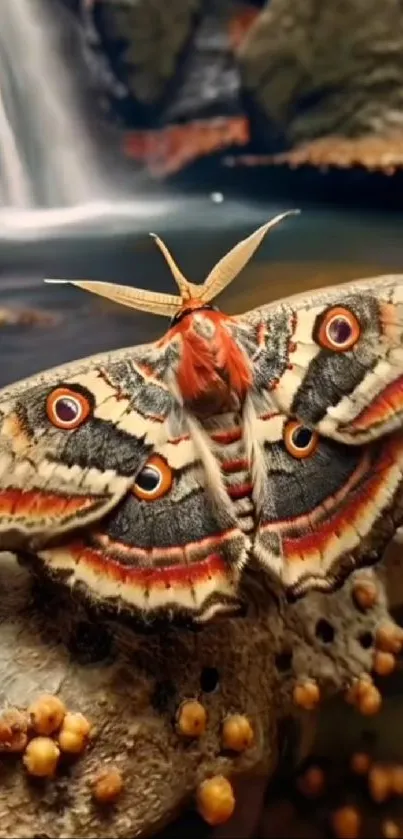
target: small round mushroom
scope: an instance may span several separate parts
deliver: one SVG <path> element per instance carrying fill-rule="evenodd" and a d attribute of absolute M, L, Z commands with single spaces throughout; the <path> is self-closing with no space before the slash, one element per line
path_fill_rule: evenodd
<path fill-rule="evenodd" d="M 297 779 L 297 786 L 302 795 L 308 798 L 318 798 L 324 793 L 326 782 L 325 774 L 322 768 L 318 766 L 312 765 Z"/>
<path fill-rule="evenodd" d="M 397 824 L 391 820 L 386 820 L 381 824 L 382 836 L 386 839 L 398 839 L 402 835 L 399 830 L 399 828 Z"/>
<path fill-rule="evenodd" d="M 379 649 L 385 652 L 389 652 L 395 655 L 399 654 L 401 652 L 403 644 L 403 630 L 393 622 L 389 621 L 381 624 L 377 631 L 376 638 L 376 644 Z"/>
<path fill-rule="evenodd" d="M 28 712 L 32 727 L 37 734 L 45 736 L 49 736 L 59 729 L 62 723 L 66 713 L 66 709 L 64 704 L 57 696 L 44 694 L 36 699 L 28 708 Z"/>
<path fill-rule="evenodd" d="M 207 715 L 205 708 L 199 701 L 192 699 L 190 700 L 185 700 L 179 707 L 177 715 L 177 728 L 179 733 L 185 737 L 194 738 L 200 737 L 206 729 Z"/>
<path fill-rule="evenodd" d="M 58 735 L 58 741 L 62 751 L 69 754 L 80 754 L 86 747 L 91 727 L 90 723 L 83 714 L 68 712 L 64 718 L 63 723 Z"/>
<path fill-rule="evenodd" d="M 363 776 L 368 774 L 371 766 L 371 757 L 366 753 L 362 752 L 354 753 L 351 759 L 351 769 L 354 774 Z"/>
<path fill-rule="evenodd" d="M 391 674 L 395 670 L 396 666 L 396 659 L 393 653 L 389 652 L 385 652 L 381 650 L 376 650 L 374 654 L 373 670 L 380 676 L 386 676 Z"/>
<path fill-rule="evenodd" d="M 246 716 L 238 714 L 233 714 L 227 716 L 223 723 L 222 732 L 222 748 L 237 752 L 243 752 L 252 746 L 254 738 L 254 732 L 251 724 Z"/>
<path fill-rule="evenodd" d="M 92 792 L 95 800 L 101 804 L 109 804 L 115 802 L 123 790 L 123 779 L 121 771 L 117 767 L 109 766 L 101 770 L 94 779 Z"/>
<path fill-rule="evenodd" d="M 21 711 L 16 708 L 8 708 L 0 717 L 0 752 L 18 753 L 23 752 L 26 747 L 28 740 L 28 717 L 26 713 Z"/>
<path fill-rule="evenodd" d="M 29 742 L 23 757 L 24 764 L 29 774 L 38 777 L 52 777 L 56 771 L 60 755 L 60 751 L 56 743 L 49 737 L 38 736 L 34 738 Z"/>
<path fill-rule="evenodd" d="M 202 782 L 197 789 L 196 800 L 197 810 L 207 824 L 214 826 L 227 822 L 233 814 L 235 807 L 235 798 L 232 786 L 228 779 L 221 775 L 217 775 Z"/>
<path fill-rule="evenodd" d="M 366 716 L 370 716 L 376 714 L 380 709 L 382 702 L 382 698 L 380 693 L 373 683 L 371 678 L 364 673 L 360 678 L 356 680 L 349 690 L 346 695 L 346 701 L 355 706 L 360 713 Z"/>
<path fill-rule="evenodd" d="M 386 767 L 379 765 L 374 765 L 370 770 L 368 777 L 368 785 L 370 794 L 373 800 L 374 801 L 379 804 L 384 802 L 389 798 L 392 793 L 392 778 L 391 773 Z"/>
<path fill-rule="evenodd" d="M 362 819 L 359 810 L 353 806 L 344 806 L 336 810 L 332 815 L 331 820 L 333 831 L 337 839 L 358 839 L 360 831 Z"/>
<path fill-rule="evenodd" d="M 361 580 L 354 585 L 353 590 L 353 597 L 355 602 L 362 610 L 366 611 L 373 607 L 378 602 L 378 591 L 375 583 L 369 580 Z"/>
<path fill-rule="evenodd" d="M 318 707 L 320 700 L 320 692 L 319 687 L 314 680 L 308 680 L 295 685 L 293 693 L 293 699 L 295 704 L 305 710 L 314 710 Z"/>

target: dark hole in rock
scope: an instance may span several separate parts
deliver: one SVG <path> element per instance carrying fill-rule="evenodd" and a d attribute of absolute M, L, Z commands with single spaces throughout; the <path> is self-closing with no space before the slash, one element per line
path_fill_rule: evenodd
<path fill-rule="evenodd" d="M 321 619 L 317 622 L 315 631 L 317 638 L 321 640 L 325 643 L 329 643 L 333 642 L 335 635 L 335 631 L 332 625 L 325 619 Z"/>
<path fill-rule="evenodd" d="M 360 644 L 364 649 L 368 649 L 372 646 L 373 642 L 373 636 L 371 632 L 367 631 L 362 633 L 358 636 L 358 639 Z"/>
<path fill-rule="evenodd" d="M 166 711 L 176 695 L 176 689 L 174 683 L 170 680 L 167 679 L 156 683 L 151 698 L 151 704 L 156 710 L 162 713 Z"/>
<path fill-rule="evenodd" d="M 275 656 L 275 666 L 279 672 L 284 672 L 291 669 L 293 655 L 291 651 L 285 651 Z"/>
<path fill-rule="evenodd" d="M 108 657 L 111 651 L 112 640 L 109 631 L 101 624 L 93 624 L 89 622 L 83 621 L 78 624 L 74 634 L 70 640 L 69 649 L 80 664 L 88 664 L 102 661 Z"/>
<path fill-rule="evenodd" d="M 208 693 L 212 693 L 218 687 L 219 681 L 219 674 L 217 669 L 213 667 L 204 667 L 201 673 L 200 680 L 201 691 Z"/>

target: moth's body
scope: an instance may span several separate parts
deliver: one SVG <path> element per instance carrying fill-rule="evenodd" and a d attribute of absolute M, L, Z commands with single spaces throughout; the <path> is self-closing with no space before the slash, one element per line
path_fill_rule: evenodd
<path fill-rule="evenodd" d="M 175 316 L 165 335 L 155 343 L 86 359 L 39 375 L 0 393 L 0 546 L 36 554 L 47 571 L 101 603 L 146 617 L 186 615 L 199 622 L 238 608 L 243 575 L 254 566 L 279 579 L 288 593 L 297 596 L 312 588 L 332 589 L 358 565 L 374 561 L 402 522 L 403 432 L 403 277 L 391 276 L 309 293 L 232 318 L 215 310 L 193 288 L 176 310 L 169 295 L 159 295 L 153 305 Z M 98 293 L 127 302 L 137 293 L 142 309 L 148 293 L 95 284 Z M 222 261 L 226 284 L 229 256 Z"/>

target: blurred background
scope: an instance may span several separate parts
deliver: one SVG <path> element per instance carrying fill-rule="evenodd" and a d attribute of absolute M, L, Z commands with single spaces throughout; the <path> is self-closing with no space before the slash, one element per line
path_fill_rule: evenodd
<path fill-rule="evenodd" d="M 43 277 L 103 279 L 170 291 L 173 280 L 148 234 L 152 231 L 165 238 L 185 273 L 199 282 L 227 248 L 280 210 L 300 207 L 303 215 L 286 220 L 262 246 L 257 256 L 220 302 L 231 314 L 295 291 L 355 277 L 400 270 L 403 264 L 401 236 L 403 140 L 403 8 L 400 0 L 244 0 L 3 0 L 0 11 L 0 310 L 2 358 L 0 386 L 54 363 L 153 338 L 164 330 L 166 323 L 106 304 L 67 286 L 44 286 Z"/>
<path fill-rule="evenodd" d="M 255 258 L 219 302 L 231 314 L 301 290 L 375 274 L 403 271 L 403 0 L 107 0 L 0 0 L 0 385 L 6 385 L 40 370 L 76 358 L 153 339 L 164 331 L 166 322 L 109 304 L 68 286 L 45 286 L 43 277 L 109 280 L 157 290 L 173 291 L 173 280 L 148 234 L 153 231 L 165 239 L 187 277 L 198 283 L 227 249 L 266 220 L 285 209 L 300 208 L 303 214 L 286 220 L 261 247 Z M 308 807 L 299 796 L 297 811 L 285 800 L 284 790 L 292 791 L 293 733 L 285 735 L 282 769 L 267 800 L 258 835 L 327 836 L 326 820 L 309 798 Z M 382 739 L 401 759 L 403 747 L 398 740 L 401 685 L 393 682 L 386 721 L 349 732 L 353 741 Z M 340 758 L 339 782 L 346 787 L 343 758 L 326 735 L 344 725 L 329 714 L 321 724 L 322 750 L 336 767 Z M 208 829 L 193 816 L 169 829 L 165 836 L 208 835 Z M 251 827 L 242 823 L 238 835 L 250 835 Z M 262 805 L 264 790 L 259 789 L 254 808 Z M 380 835 L 375 818 L 370 835 Z M 346 754 L 350 735 L 343 727 Z"/>

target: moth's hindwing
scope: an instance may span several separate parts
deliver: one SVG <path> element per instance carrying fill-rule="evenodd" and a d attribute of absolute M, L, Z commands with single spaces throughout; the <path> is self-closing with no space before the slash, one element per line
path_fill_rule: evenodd
<path fill-rule="evenodd" d="M 246 557 L 246 539 L 226 502 L 218 467 L 210 450 L 211 440 L 183 411 L 157 370 L 167 371 L 167 358 L 152 345 L 73 364 L 47 373 L 3 391 L 0 398 L 1 425 L 0 440 L 0 546 L 4 549 L 21 548 L 38 556 L 47 570 L 73 588 L 83 590 L 93 599 L 119 610 L 126 609 L 147 616 L 177 612 L 203 622 L 218 611 L 232 611 L 240 607 L 237 593 L 239 572 Z"/>
<path fill-rule="evenodd" d="M 310 588 L 331 589 L 357 566 L 372 560 L 386 545 L 402 518 L 403 418 L 403 276 L 386 276 L 300 295 L 251 313 L 239 319 L 240 338 L 253 354 L 254 381 L 249 410 L 255 441 L 255 469 L 261 476 L 259 491 L 254 493 L 258 521 L 254 541 L 254 554 L 263 565 L 278 575 L 293 594 L 299 594 Z"/>

